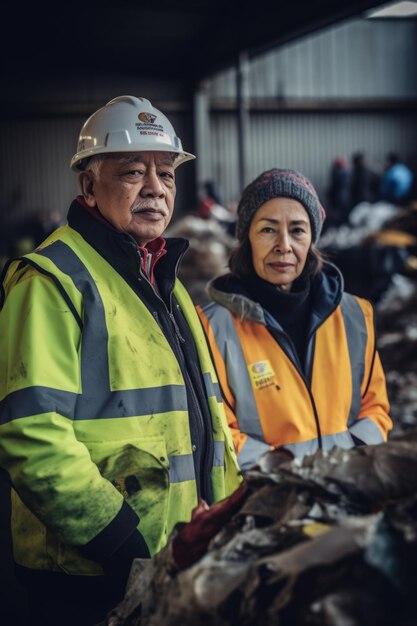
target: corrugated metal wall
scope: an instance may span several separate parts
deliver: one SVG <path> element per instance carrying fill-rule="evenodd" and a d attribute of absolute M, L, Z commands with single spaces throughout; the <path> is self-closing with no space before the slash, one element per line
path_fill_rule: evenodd
<path fill-rule="evenodd" d="M 249 95 L 259 105 L 263 99 L 282 106 L 282 110 L 270 111 L 252 109 L 250 115 L 250 136 L 247 169 L 247 182 L 264 170 L 274 166 L 286 166 L 299 169 L 312 179 L 321 195 L 325 194 L 331 162 L 339 154 L 349 158 L 356 151 L 365 151 L 371 166 L 382 172 L 386 151 L 395 150 L 413 167 L 417 168 L 417 20 L 355 20 L 323 31 L 264 55 L 249 63 Z M 226 202 L 238 199 L 240 192 L 238 179 L 237 146 L 237 113 L 226 110 L 228 101 L 234 104 L 236 93 L 235 69 L 231 69 L 214 77 L 208 84 L 208 93 L 212 106 L 210 119 L 212 143 L 211 149 L 212 161 L 210 174 L 219 184 Z M 288 101 L 305 104 L 305 110 L 284 110 Z M 364 105 L 355 111 L 355 105 L 367 102 L 373 104 Z M 411 101 L 414 105 L 408 109 L 404 104 Z M 335 111 L 339 102 L 343 108 Z M 333 111 L 327 107 L 333 102 Z"/>
<path fill-rule="evenodd" d="M 69 170 L 69 163 L 75 149 L 79 130 L 84 120 L 73 118 L 67 119 L 59 118 L 50 120 L 28 120 L 10 121 L 2 124 L 1 131 L 0 165 L 1 199 L 5 209 L 4 214 L 7 221 L 12 222 L 40 209 L 54 209 L 65 211 L 77 192 L 76 175 Z"/>
<path fill-rule="evenodd" d="M 350 98 L 415 98 L 417 94 L 417 21 L 381 21 L 360 20 L 340 25 L 283 47 L 251 62 L 249 78 L 252 96 L 278 99 L 297 98 L 302 102 L 309 99 Z M 348 156 L 355 150 L 364 149 L 375 166 L 381 166 L 384 153 L 389 149 L 397 149 L 403 157 L 416 162 L 416 127 L 415 112 L 324 113 L 312 112 L 252 112 L 248 174 L 251 178 L 264 169 L 278 164 L 297 167 L 312 177 L 319 190 L 325 189 L 330 161 L 340 153 Z M 6 223 L 27 215 L 37 209 L 58 209 L 66 213 L 68 204 L 77 192 L 76 177 L 67 167 L 75 148 L 79 130 L 86 116 L 66 114 L 60 117 L 25 119 L 24 114 L 13 120 L 0 120 L 0 204 Z M 211 160 L 209 174 L 219 182 L 227 201 L 238 198 L 236 115 L 218 111 L 211 112 L 211 151 L 205 145 L 197 146 L 197 156 L 206 150 Z M 138 86 L 137 79 L 129 81 L 115 77 L 100 81 L 96 79 L 79 92 L 85 102 L 103 102 L 119 93 L 134 92 L 148 93 L 152 101 L 168 93 L 174 102 L 184 101 L 184 94 L 177 93 L 170 84 Z M 177 215 L 192 207 L 193 185 L 191 181 L 194 164 L 188 164 L 178 171 Z M 177 110 L 174 105 L 167 113 L 186 149 L 192 149 L 193 123 L 190 110 Z M 208 87 L 211 100 L 235 97 L 235 72 L 231 70 L 211 80 Z M 73 91 L 69 88 L 60 99 L 76 104 Z M 39 98 L 49 97 L 41 88 Z"/>
<path fill-rule="evenodd" d="M 257 97 L 292 98 L 412 98 L 417 96 L 417 20 L 365 20 L 361 19 L 341 24 L 304 38 L 261 56 L 251 62 L 249 70 L 249 85 L 251 95 Z M 209 92 L 211 98 L 234 98 L 236 94 L 234 69 L 219 74 L 211 80 Z"/>
<path fill-rule="evenodd" d="M 408 162 L 417 164 L 417 126 L 415 113 L 404 113 L 400 115 L 393 113 L 290 113 L 284 114 L 268 113 L 252 114 L 250 129 L 250 149 L 248 161 L 248 181 L 252 179 L 261 172 L 272 167 L 290 167 L 300 170 L 311 179 L 324 203 L 331 161 L 337 156 L 344 156 L 348 158 L 356 151 L 362 150 L 366 152 L 370 164 L 377 170 L 382 171 L 385 153 L 395 148 Z M 213 177 L 218 182 L 226 202 L 238 199 L 240 194 L 238 180 L 237 147 L 237 136 L 236 125 L 233 115 L 229 113 L 217 114 L 212 117 L 212 131 Z"/>

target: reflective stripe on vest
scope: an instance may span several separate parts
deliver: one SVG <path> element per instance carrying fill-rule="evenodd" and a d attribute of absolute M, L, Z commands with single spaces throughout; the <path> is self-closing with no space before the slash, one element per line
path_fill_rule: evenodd
<path fill-rule="evenodd" d="M 258 458 L 263 453 L 271 449 L 271 446 L 264 443 L 256 441 L 252 439 L 248 439 L 245 443 L 238 457 L 239 466 L 242 470 L 246 470 L 253 465 L 253 459 Z M 354 443 L 348 430 L 343 432 L 327 435 L 322 435 L 322 449 L 325 451 L 329 450 L 334 446 L 345 449 L 349 449 L 353 447 Z M 319 442 L 318 437 L 307 441 L 290 444 L 286 444 L 282 447 L 293 453 L 295 457 L 301 457 L 305 455 L 310 455 L 315 453 L 319 446 Z M 370 420 L 373 426 L 379 433 L 379 438 L 382 439 L 382 437 L 377 426 Z"/>
<path fill-rule="evenodd" d="M 214 441 L 214 453 L 213 466 L 216 467 L 224 467 L 225 461 L 225 442 L 223 441 Z"/>
<path fill-rule="evenodd" d="M 349 449 L 354 447 L 354 442 L 348 430 L 343 432 L 336 433 L 329 435 L 322 435 L 321 439 L 322 443 L 322 448 L 324 451 L 328 451 L 334 446 L 345 449 Z M 307 441 L 290 444 L 286 444 L 284 447 L 293 453 L 297 458 L 305 455 L 310 455 L 317 451 L 319 444 L 318 439 L 316 438 Z"/>
<path fill-rule="evenodd" d="M 53 411 L 73 420 L 90 420 L 96 417 L 100 419 L 148 415 L 154 413 L 163 413 L 174 410 L 187 411 L 187 404 L 182 385 L 170 386 L 118 391 L 107 391 L 109 396 L 106 401 L 97 394 L 96 401 L 87 405 L 85 401 L 81 402 L 83 395 L 51 388 L 35 386 L 13 392 L 0 402 L 1 424 L 30 415 L 40 414 Z M 103 395 L 103 387 L 101 387 L 101 395 Z"/>
<path fill-rule="evenodd" d="M 215 397 L 220 404 L 222 401 L 222 397 L 220 387 L 218 383 L 213 383 L 210 375 L 207 371 L 203 376 L 204 383 L 206 391 L 208 397 Z"/>
<path fill-rule="evenodd" d="M 214 332 L 221 354 L 233 352 L 233 368 L 227 364 L 227 377 L 229 385 L 235 395 L 236 403 L 236 415 L 238 419 L 240 430 L 257 440 L 264 441 L 263 431 L 259 420 L 257 407 L 243 352 L 231 313 L 225 307 L 209 306 L 204 312 Z"/>
<path fill-rule="evenodd" d="M 258 441 L 252 438 L 248 438 L 245 442 L 238 456 L 238 460 L 239 466 L 242 470 L 246 470 L 253 465 L 254 459 L 258 459 L 262 454 L 270 450 L 271 450 L 271 446 L 261 441 Z"/>
<path fill-rule="evenodd" d="M 351 435 L 355 436 L 368 445 L 373 445 L 383 443 L 384 439 L 380 430 L 373 420 L 369 418 L 362 418 L 357 420 L 347 431 L 337 433 L 329 435 L 322 435 L 322 449 L 327 452 L 334 446 L 345 449 L 349 449 L 355 446 L 354 442 Z M 303 456 L 309 454 L 313 454 L 318 448 L 318 439 L 315 438 L 308 441 L 291 444 L 286 444 L 284 447 L 292 452 L 296 456 Z"/>
<path fill-rule="evenodd" d="M 357 300 L 349 294 L 343 294 L 340 306 L 341 307 L 345 329 L 350 360 L 352 387 L 352 400 L 348 418 L 348 426 L 351 426 L 356 419 L 361 405 L 361 386 L 364 374 L 364 369 L 365 355 L 367 340 L 367 332 L 365 318 L 361 308 Z"/>
<path fill-rule="evenodd" d="M 193 454 L 185 454 L 183 455 L 172 455 L 168 457 L 169 463 L 169 472 L 170 482 L 173 483 L 195 479 Z M 214 441 L 214 454 L 213 467 L 224 467 L 225 458 L 224 441 Z"/>
<path fill-rule="evenodd" d="M 372 419 L 366 417 L 356 420 L 350 428 L 350 432 L 361 440 L 367 444 L 377 444 L 382 443 L 385 441 L 381 431 Z"/>
<path fill-rule="evenodd" d="M 193 456 L 192 454 L 187 454 L 183 455 L 171 455 L 168 457 L 169 465 L 169 477 L 170 483 L 177 483 L 190 480 L 195 480 L 195 476 Z"/>

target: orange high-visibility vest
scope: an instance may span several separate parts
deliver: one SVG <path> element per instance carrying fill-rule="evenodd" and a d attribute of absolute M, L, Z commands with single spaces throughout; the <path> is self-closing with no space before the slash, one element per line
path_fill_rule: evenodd
<path fill-rule="evenodd" d="M 229 311 L 227 295 L 221 291 L 221 302 L 211 302 L 202 309 L 198 309 L 214 359 L 241 469 L 246 469 L 257 461 L 261 453 L 273 446 L 284 446 L 298 456 L 312 453 L 319 448 L 327 450 L 335 445 L 344 448 L 353 447 L 356 443 L 375 444 L 383 442 L 392 426 L 383 370 L 375 345 L 373 306 L 366 300 L 344 293 L 331 314 L 316 325 L 309 337 L 305 367 L 301 369 L 297 356 L 288 349 L 288 338 L 278 323 L 258 304 L 254 303 L 251 311 L 247 298 L 238 315 L 235 309 L 239 294 L 233 294 Z"/>

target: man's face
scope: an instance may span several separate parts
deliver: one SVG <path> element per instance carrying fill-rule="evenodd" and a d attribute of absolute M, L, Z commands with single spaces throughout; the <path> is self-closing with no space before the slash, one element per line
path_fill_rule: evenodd
<path fill-rule="evenodd" d="M 100 212 L 117 230 L 127 232 L 132 235 L 141 246 L 162 235 L 171 220 L 176 192 L 175 177 L 172 154 L 167 152 L 156 152 L 151 151 L 109 155 L 101 164 L 98 174 L 90 170 L 84 171 L 81 181 L 84 197 L 88 205 L 92 207 L 96 206 Z"/>

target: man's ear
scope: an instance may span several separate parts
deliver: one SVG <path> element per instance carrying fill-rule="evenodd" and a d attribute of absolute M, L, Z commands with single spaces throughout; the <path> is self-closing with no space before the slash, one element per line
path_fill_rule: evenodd
<path fill-rule="evenodd" d="M 83 171 L 79 173 L 78 180 L 81 191 L 85 201 L 88 206 L 92 208 L 96 206 L 96 202 L 94 192 L 94 179 L 93 174 L 89 171 Z"/>

